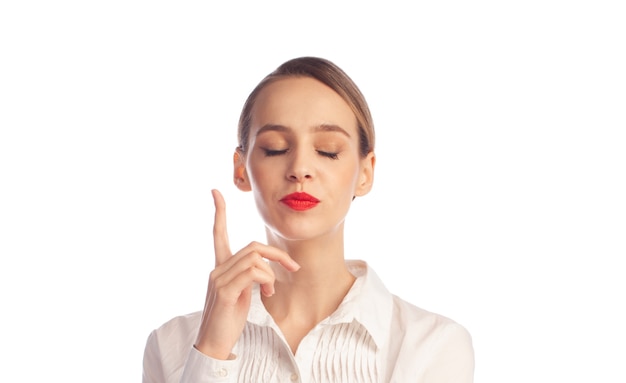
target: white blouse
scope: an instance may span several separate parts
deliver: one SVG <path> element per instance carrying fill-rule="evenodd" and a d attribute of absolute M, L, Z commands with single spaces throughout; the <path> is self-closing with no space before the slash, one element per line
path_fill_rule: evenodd
<path fill-rule="evenodd" d="M 333 314 L 321 322 L 303 338 L 294 356 L 282 333 L 262 304 L 259 288 L 255 286 L 247 323 L 241 337 L 232 352 L 236 359 L 223 361 L 210 358 L 193 347 L 201 319 L 201 312 L 174 318 L 152 332 L 148 338 L 144 354 L 143 383 L 180 382 L 351 382 L 390 382 L 473 383 L 474 357 L 471 337 L 464 327 L 443 316 L 423 310 L 389 293 L 372 269 L 363 261 L 347 261 L 348 267 L 357 279 L 339 307 Z"/>

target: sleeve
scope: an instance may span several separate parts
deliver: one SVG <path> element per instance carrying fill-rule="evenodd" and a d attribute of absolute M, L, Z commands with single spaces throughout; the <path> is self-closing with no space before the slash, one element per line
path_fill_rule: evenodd
<path fill-rule="evenodd" d="M 156 332 L 157 331 L 152 331 L 147 340 L 144 352 L 143 360 L 142 383 L 165 383 L 165 378 L 163 370 Z"/>
<path fill-rule="evenodd" d="M 449 323 L 442 330 L 439 338 L 432 350 L 432 359 L 425 371 L 423 382 L 431 383 L 473 383 L 475 359 L 471 336 L 465 328 L 456 323 Z"/>
<path fill-rule="evenodd" d="M 185 362 L 181 378 L 180 367 L 169 366 L 171 371 L 166 371 L 168 362 L 162 354 L 161 347 L 159 340 L 158 332 L 155 330 L 149 335 L 144 352 L 142 380 L 143 383 L 168 383 L 179 382 L 178 376 L 181 383 L 228 383 L 237 381 L 237 361 L 234 355 L 232 360 L 219 360 L 211 358 L 203 354 L 194 347 L 192 347 Z M 179 363 L 174 364 L 181 366 Z"/>
<path fill-rule="evenodd" d="M 237 381 L 237 361 L 233 355 L 231 360 L 219 360 L 211 358 L 203 354 L 193 346 L 186 361 L 181 381 L 181 383 L 233 383 Z"/>

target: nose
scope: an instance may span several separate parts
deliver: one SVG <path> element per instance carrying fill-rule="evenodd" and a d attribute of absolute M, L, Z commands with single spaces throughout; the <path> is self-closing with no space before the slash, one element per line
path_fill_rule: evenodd
<path fill-rule="evenodd" d="M 308 154 L 303 151 L 299 150 L 294 150 L 291 154 L 289 163 L 286 174 L 287 179 L 292 182 L 303 182 L 312 179 L 314 174 L 313 169 L 313 164 L 312 160 Z"/>

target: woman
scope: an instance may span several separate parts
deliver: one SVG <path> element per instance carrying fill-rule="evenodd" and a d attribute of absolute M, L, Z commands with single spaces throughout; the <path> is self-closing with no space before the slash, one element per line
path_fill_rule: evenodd
<path fill-rule="evenodd" d="M 472 382 L 474 361 L 471 338 L 463 327 L 449 319 L 423 310 L 389 293 L 373 271 L 363 261 L 346 261 L 344 254 L 344 221 L 353 199 L 367 194 L 372 187 L 375 165 L 373 124 L 367 104 L 359 89 L 340 68 L 323 58 L 303 57 L 286 62 L 269 75 L 253 90 L 245 104 L 239 122 L 239 145 L 234 154 L 234 183 L 240 190 L 252 192 L 259 212 L 265 223 L 267 244 L 253 242 L 239 251 L 231 251 L 226 230 L 225 203 L 220 193 L 214 189 L 215 216 L 214 229 L 215 267 L 210 276 L 204 311 L 172 319 L 151 333 L 144 354 L 143 382 L 442 382 Z"/>

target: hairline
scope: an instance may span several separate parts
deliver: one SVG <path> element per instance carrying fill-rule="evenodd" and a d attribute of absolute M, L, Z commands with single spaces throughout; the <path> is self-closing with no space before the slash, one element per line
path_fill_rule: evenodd
<path fill-rule="evenodd" d="M 357 129 L 359 141 L 359 156 L 365 157 L 374 150 L 375 133 L 368 105 L 358 87 L 342 69 L 331 63 L 341 74 L 343 74 L 359 95 L 362 100 L 364 110 L 360 111 L 357 103 L 353 101 L 349 91 L 343 85 L 344 81 L 337 81 L 334 83 L 312 73 L 302 72 L 271 73 L 258 83 L 245 102 L 243 112 L 240 117 L 238 130 L 239 140 L 237 150 L 243 153 L 247 152 L 250 135 L 252 111 L 257 100 L 258 95 L 269 85 L 280 80 L 291 78 L 312 78 L 327 86 L 341 97 L 348 105 L 354 114 L 357 125 Z M 370 135 L 364 127 L 370 125 Z"/>

